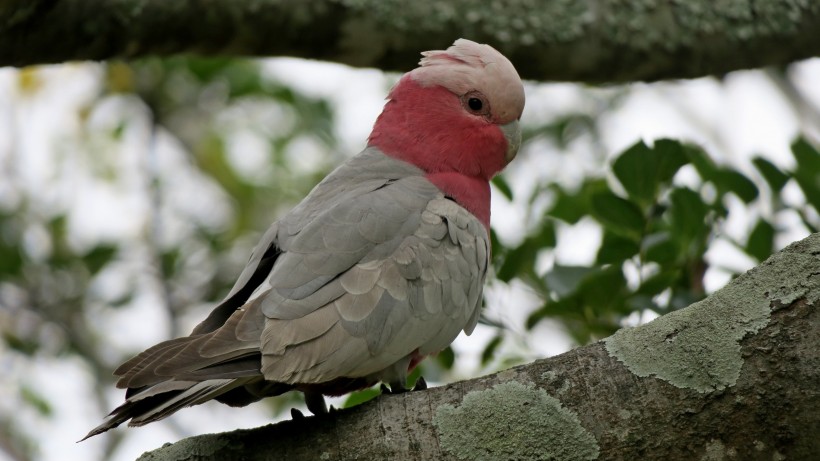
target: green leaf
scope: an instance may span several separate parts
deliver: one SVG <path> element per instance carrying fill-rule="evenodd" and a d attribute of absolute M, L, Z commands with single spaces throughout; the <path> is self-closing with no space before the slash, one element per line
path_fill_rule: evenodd
<path fill-rule="evenodd" d="M 165 277 L 169 277 L 176 273 L 177 268 L 181 257 L 180 248 L 173 248 L 168 251 L 162 252 L 160 256 L 161 274 Z"/>
<path fill-rule="evenodd" d="M 586 179 L 577 192 L 572 193 L 556 185 L 549 187 L 556 195 L 555 201 L 552 207 L 547 211 L 547 215 L 571 224 L 577 223 L 580 219 L 589 214 L 590 202 L 591 196 L 598 192 L 609 190 L 606 180 L 600 178 Z"/>
<path fill-rule="evenodd" d="M 7 331 L 2 333 L 3 340 L 9 348 L 27 356 L 33 356 L 40 348 L 40 344 L 36 339 L 20 337 L 13 332 Z"/>
<path fill-rule="evenodd" d="M 454 350 L 449 346 L 436 355 L 436 360 L 443 369 L 447 370 L 451 370 L 454 364 L 455 358 Z"/>
<path fill-rule="evenodd" d="M 541 225 L 537 232 L 530 237 L 527 238 L 535 248 L 539 249 L 556 247 L 557 239 L 554 222 L 550 220 L 545 220 Z"/>
<path fill-rule="evenodd" d="M 407 389 L 412 389 L 415 385 L 418 379 L 421 377 L 424 370 L 424 364 L 420 363 L 413 369 L 407 377 L 406 383 Z"/>
<path fill-rule="evenodd" d="M 653 200 L 655 195 L 654 169 L 654 153 L 643 141 L 639 141 L 617 157 L 613 163 L 612 168 L 615 175 L 630 196 L 644 202 L 649 202 Z"/>
<path fill-rule="evenodd" d="M 744 250 L 748 254 L 755 258 L 757 261 L 762 262 L 774 252 L 774 248 L 775 228 L 768 222 L 761 218 L 757 223 L 750 234 Z"/>
<path fill-rule="evenodd" d="M 678 281 L 679 277 L 677 270 L 672 269 L 672 270 L 663 271 L 653 275 L 642 281 L 636 292 L 644 295 L 653 296 L 657 295 L 669 288 L 673 288 Z"/>
<path fill-rule="evenodd" d="M 619 235 L 605 229 L 603 235 L 602 242 L 596 257 L 597 264 L 617 264 L 629 259 L 639 253 L 640 247 L 634 240 L 622 237 Z"/>
<path fill-rule="evenodd" d="M 35 391 L 27 386 L 22 386 L 20 390 L 20 395 L 23 401 L 31 405 L 41 416 L 52 416 L 53 410 L 48 401 Z"/>
<path fill-rule="evenodd" d="M 645 258 L 649 261 L 657 262 L 663 266 L 678 260 L 680 251 L 679 247 L 673 239 L 671 239 L 669 233 L 665 232 L 660 232 L 646 237 L 643 242 Z"/>
<path fill-rule="evenodd" d="M 778 194 L 789 180 L 789 176 L 782 172 L 779 168 L 769 161 L 759 156 L 752 159 L 752 162 L 768 184 L 774 194 Z"/>
<path fill-rule="evenodd" d="M 554 226 L 550 220 L 545 220 L 537 233 L 529 236 L 517 247 L 510 250 L 504 255 L 503 262 L 497 273 L 497 278 L 505 282 L 509 282 L 512 278 L 527 274 L 531 275 L 535 273 L 534 266 L 539 251 L 545 248 L 554 247 L 556 243 L 556 238 Z"/>
<path fill-rule="evenodd" d="M 682 288 L 673 290 L 672 296 L 669 303 L 668 307 L 672 310 L 680 309 L 688 306 L 695 302 L 701 300 L 704 296 L 694 294 L 691 290 Z"/>
<path fill-rule="evenodd" d="M 712 181 L 719 172 L 720 169 L 717 166 L 704 150 L 697 146 L 689 145 L 684 146 L 684 150 L 689 160 L 694 166 L 698 173 L 704 181 Z"/>
<path fill-rule="evenodd" d="M 550 316 L 559 317 L 576 317 L 581 309 L 581 304 L 578 296 L 570 296 L 570 297 L 554 300 L 547 300 L 545 304 L 539 309 L 530 314 L 527 319 L 525 325 L 527 329 L 531 329 L 542 320 Z"/>
<path fill-rule="evenodd" d="M 83 262 L 91 274 L 95 274 L 108 264 L 115 255 L 118 249 L 116 246 L 108 245 L 98 245 L 85 255 L 82 258 Z"/>
<path fill-rule="evenodd" d="M 820 152 L 816 149 L 803 138 L 800 138 L 792 144 L 791 149 L 799 167 L 798 169 L 810 174 L 820 180 Z"/>
<path fill-rule="evenodd" d="M 807 201 L 817 210 L 820 211 L 820 153 L 811 145 L 802 138 L 795 141 L 792 145 L 792 152 L 797 162 L 797 166 L 793 174 L 795 179 L 806 197 Z"/>
<path fill-rule="evenodd" d="M 381 393 L 378 387 L 372 387 L 364 390 L 354 392 L 349 395 L 342 405 L 343 408 L 349 408 L 363 403 L 378 397 Z"/>
<path fill-rule="evenodd" d="M 498 190 L 507 200 L 512 201 L 513 199 L 513 193 L 511 188 L 507 182 L 502 175 L 497 175 L 492 179 L 492 183 Z"/>
<path fill-rule="evenodd" d="M 542 320 L 546 318 L 549 314 L 548 306 L 544 306 L 530 313 L 526 320 L 525 325 L 526 329 L 530 330 Z"/>
<path fill-rule="evenodd" d="M 594 267 L 580 266 L 565 266 L 557 264 L 545 275 L 545 279 L 549 287 L 559 298 L 563 298 L 573 294 L 580 285 L 583 278 L 593 271 Z"/>
<path fill-rule="evenodd" d="M 677 140 L 667 139 L 659 139 L 654 142 L 654 150 L 656 154 L 656 176 L 661 184 L 670 182 L 680 168 L 688 163 L 687 148 Z"/>
<path fill-rule="evenodd" d="M 490 246 L 492 254 L 492 258 L 493 264 L 496 264 L 507 251 L 507 247 L 501 243 L 494 228 L 491 227 L 489 232 L 490 242 Z"/>
<path fill-rule="evenodd" d="M 509 251 L 504 258 L 503 262 L 496 275 L 498 279 L 504 282 L 508 282 L 523 272 L 525 268 L 531 268 L 534 264 L 536 255 L 524 244 L 523 244 Z"/>
<path fill-rule="evenodd" d="M 618 307 L 619 300 L 626 289 L 626 281 L 622 271 L 621 265 L 610 265 L 601 268 L 597 268 L 586 276 L 581 282 L 578 292 L 582 297 L 586 306 L 593 308 L 597 312 L 601 312 L 612 307 Z"/>
<path fill-rule="evenodd" d="M 650 204 L 656 201 L 660 186 L 671 181 L 675 174 L 687 161 L 683 148 L 679 142 L 671 140 L 658 140 L 652 149 L 648 147 L 641 141 L 632 146 L 620 155 L 614 162 L 612 167 L 614 174 L 632 199 L 644 205 Z"/>
<path fill-rule="evenodd" d="M 571 224 L 577 223 L 587 212 L 587 204 L 584 199 L 580 194 L 571 194 L 566 191 L 555 186 L 556 195 L 556 199 L 551 208 L 547 211 L 547 215 Z"/>
<path fill-rule="evenodd" d="M 7 244 L 1 232 L 0 234 L 0 279 L 3 279 L 9 276 L 20 274 L 23 266 L 23 258 L 20 251 L 20 246 L 13 244 Z M 0 231 L 2 231 L 2 227 L 0 227 Z"/>
<path fill-rule="evenodd" d="M 730 169 L 723 169 L 718 172 L 714 179 L 715 184 L 718 188 L 729 191 L 733 193 L 746 203 L 750 203 L 756 199 L 759 193 L 757 186 L 748 178 L 740 172 Z"/>
<path fill-rule="evenodd" d="M 67 218 L 63 215 L 59 215 L 52 218 L 47 224 L 48 229 L 52 240 L 52 251 L 48 262 L 53 266 L 58 267 L 66 267 L 75 262 L 77 257 L 67 243 Z"/>
<path fill-rule="evenodd" d="M 672 236 L 680 241 L 686 247 L 690 242 L 703 233 L 709 231 L 705 227 L 707 224 L 705 222 L 708 211 L 708 207 L 703 201 L 698 193 L 688 188 L 682 187 L 673 189 L 670 195 L 670 206 L 667 211 L 670 217 L 670 231 Z"/>
<path fill-rule="evenodd" d="M 591 201 L 591 211 L 593 216 L 606 228 L 613 232 L 636 240 L 640 240 L 645 224 L 645 219 L 639 207 L 635 204 L 610 192 L 600 192 L 592 196 Z"/>
<path fill-rule="evenodd" d="M 485 347 L 482 353 L 481 358 L 481 362 L 482 366 L 486 365 L 494 358 L 495 352 L 503 340 L 501 335 L 496 335 Z"/>
<path fill-rule="evenodd" d="M 651 296 L 649 296 L 642 294 L 635 294 L 628 299 L 627 303 L 629 307 L 632 312 L 641 312 L 645 310 L 657 311 L 660 309 L 657 305 L 653 300 Z"/>

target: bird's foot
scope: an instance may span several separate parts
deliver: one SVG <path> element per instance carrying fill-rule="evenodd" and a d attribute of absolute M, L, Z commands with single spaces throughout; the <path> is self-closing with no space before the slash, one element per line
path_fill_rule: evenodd
<path fill-rule="evenodd" d="M 322 394 L 317 392 L 304 392 L 305 401 L 306 405 L 309 411 L 314 415 L 319 415 L 328 413 L 327 405 Z"/>
<path fill-rule="evenodd" d="M 381 394 L 389 395 L 395 393 L 383 383 L 381 383 L 380 386 L 380 390 Z"/>
<path fill-rule="evenodd" d="M 427 384 L 425 379 L 420 376 L 417 380 L 414 387 L 411 389 L 407 389 L 403 384 L 399 382 L 395 382 L 391 383 L 389 388 L 383 383 L 381 383 L 380 388 L 380 392 L 383 394 L 399 394 L 404 393 L 410 391 L 418 391 L 427 389 Z"/>

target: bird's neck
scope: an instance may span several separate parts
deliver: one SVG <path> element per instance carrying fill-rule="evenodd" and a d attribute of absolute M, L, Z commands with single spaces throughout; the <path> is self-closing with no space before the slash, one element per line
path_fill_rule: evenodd
<path fill-rule="evenodd" d="M 507 142 L 499 127 L 484 119 L 465 114 L 458 96 L 440 86 L 423 87 L 406 75 L 394 88 L 369 138 L 369 145 L 376 147 L 386 155 L 411 163 L 424 171 L 431 182 L 488 226 L 490 213 L 490 193 L 489 180 L 506 165 Z"/>
<path fill-rule="evenodd" d="M 451 198 L 474 215 L 485 227 L 489 233 L 491 195 L 489 182 L 481 178 L 471 177 L 455 173 L 428 173 L 426 176 L 428 180 L 441 190 L 446 196 Z"/>

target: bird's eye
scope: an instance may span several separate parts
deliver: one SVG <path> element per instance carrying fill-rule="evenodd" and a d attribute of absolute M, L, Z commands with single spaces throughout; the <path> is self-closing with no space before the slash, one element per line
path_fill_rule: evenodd
<path fill-rule="evenodd" d="M 478 91 L 472 91 L 462 96 L 462 103 L 465 109 L 472 114 L 477 115 L 488 116 L 490 113 L 490 106 L 485 96 Z"/>

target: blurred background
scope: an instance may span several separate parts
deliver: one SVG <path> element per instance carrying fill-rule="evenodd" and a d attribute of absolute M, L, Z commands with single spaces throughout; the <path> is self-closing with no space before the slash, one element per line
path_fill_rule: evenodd
<path fill-rule="evenodd" d="M 293 59 L 254 60 L 173 58 L 0 70 L 0 460 L 133 460 L 143 452 L 189 435 L 251 427 L 290 417 L 288 409 L 303 406 L 299 395 L 284 395 L 237 410 L 210 401 L 143 428 L 114 430 L 79 444 L 74 444 L 124 398 L 114 387 L 112 371 L 124 360 L 161 340 L 188 333 L 230 289 L 256 242 L 271 222 L 299 201 L 329 170 L 361 150 L 397 74 Z M 735 72 L 719 78 L 601 87 L 572 84 L 526 83 L 525 141 L 518 158 L 494 182 L 492 211 L 494 276 L 487 286 L 482 322 L 471 337 L 460 336 L 451 348 L 423 363 L 420 371 L 432 386 L 473 377 L 556 354 L 602 338 L 624 326 L 634 326 L 703 298 L 789 243 L 816 231 L 820 223 L 820 60 L 816 59 L 777 69 Z M 377 395 L 373 390 L 332 401 L 338 407 L 355 404 Z"/>

